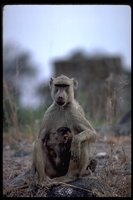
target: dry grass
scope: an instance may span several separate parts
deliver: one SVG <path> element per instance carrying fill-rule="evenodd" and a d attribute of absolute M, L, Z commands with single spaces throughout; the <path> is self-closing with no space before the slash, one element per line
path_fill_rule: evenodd
<path fill-rule="evenodd" d="M 105 138 L 104 137 L 104 141 L 110 144 L 114 144 L 123 145 L 126 143 L 131 143 L 131 135 L 127 136 L 121 136 L 119 137 L 109 136 Z"/>
<path fill-rule="evenodd" d="M 18 120 L 17 111 L 18 107 L 17 109 L 17 104 L 15 99 L 15 95 L 13 94 L 12 89 L 6 82 L 7 81 L 3 80 L 3 99 L 4 117 L 6 122 L 3 123 L 6 123 L 6 129 L 8 129 L 8 127 L 13 127 L 13 129 L 18 135 L 19 133 L 19 127 Z"/>
<path fill-rule="evenodd" d="M 113 138 L 115 143 L 115 144 L 112 143 L 112 139 L 111 141 L 111 145 L 109 144 L 108 148 L 110 148 L 110 151 L 108 159 L 106 159 L 106 161 L 103 166 L 99 169 L 98 168 L 98 173 L 96 173 L 96 177 L 102 181 L 104 181 L 104 183 L 111 188 L 112 188 L 112 197 L 131 197 L 131 138 L 129 137 L 125 139 L 121 138 L 120 137 L 120 141 L 118 141 L 118 138 Z M 115 147 L 118 147 L 116 148 L 120 150 L 118 151 L 116 151 Z M 110 140 L 108 140 L 106 141 L 110 143 Z"/>
<path fill-rule="evenodd" d="M 105 142 L 101 142 L 94 144 L 94 147 L 97 148 L 97 152 L 100 152 L 101 150 L 105 150 L 108 154 L 109 157 L 103 160 L 103 159 L 98 160 L 98 164 L 96 168 L 96 170 L 92 175 L 92 177 L 94 177 L 100 182 L 104 183 L 107 187 L 111 188 L 112 193 L 111 196 L 114 197 L 131 197 L 131 168 L 130 170 L 131 164 L 130 156 L 131 152 L 131 143 L 127 142 L 125 144 L 124 140 L 122 145 L 115 144 L 115 145 Z M 6 149 L 6 154 L 4 155 L 8 155 L 8 159 L 7 158 L 8 163 L 7 164 L 8 168 L 6 168 L 6 157 L 4 157 L 4 163 L 5 163 L 3 172 L 4 172 L 6 176 L 2 176 L 8 181 L 9 176 L 18 173 L 19 176 L 24 170 L 25 169 L 29 169 L 29 163 L 31 162 L 27 162 L 27 168 L 26 165 L 26 161 L 31 159 L 32 158 L 28 157 L 26 159 L 24 163 L 24 157 L 16 158 L 11 155 L 9 155 L 8 154 L 7 151 L 11 152 L 11 150 Z M 25 152 L 26 150 L 29 142 L 30 146 L 33 140 L 33 135 L 26 135 L 21 133 L 19 137 L 17 139 L 16 135 L 10 135 L 5 134 L 3 138 L 5 146 L 10 144 L 11 142 L 13 145 L 13 150 L 17 149 L 17 151 L 24 148 Z M 22 186 L 24 187 L 22 187 L 18 186 L 15 190 L 15 187 L 11 186 L 4 191 L 5 196 L 22 197 L 26 197 L 28 194 L 28 186 L 26 181 Z M 99 198 L 102 194 L 97 191 L 94 191 L 95 195 L 96 193 Z M 106 197 L 107 193 L 106 189 L 105 192 L 102 197 Z M 119 150 L 120 151 L 116 153 L 116 149 L 117 151 Z M 125 167 L 128 170 L 124 170 Z M 41 192 L 44 192 L 43 188 Z M 18 168 L 14 168 L 17 167 L 18 165 Z M 27 141 L 27 146 L 26 144 Z"/>

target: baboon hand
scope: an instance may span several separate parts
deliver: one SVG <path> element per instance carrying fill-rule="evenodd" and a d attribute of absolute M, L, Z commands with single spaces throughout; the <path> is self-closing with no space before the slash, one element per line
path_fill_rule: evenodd
<path fill-rule="evenodd" d="M 74 136 L 72 141 L 71 148 L 71 159 L 75 161 L 76 161 L 80 159 L 81 151 L 81 146 L 79 141 L 77 137 L 75 136 Z"/>

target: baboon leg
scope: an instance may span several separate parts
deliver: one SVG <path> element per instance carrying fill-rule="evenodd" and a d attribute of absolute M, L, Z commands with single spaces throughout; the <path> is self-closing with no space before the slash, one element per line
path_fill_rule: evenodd
<path fill-rule="evenodd" d="M 59 177 L 51 179 L 53 180 L 51 181 L 55 184 L 57 182 L 67 182 L 72 181 L 80 177 L 85 174 L 85 169 L 83 169 L 79 170 L 79 161 L 76 161 L 70 160 L 69 167 L 67 174 L 64 176 Z"/>
<path fill-rule="evenodd" d="M 36 139 L 34 145 L 33 159 L 34 158 L 33 164 L 35 167 L 36 172 L 37 170 L 39 181 L 39 183 L 43 182 L 45 179 L 45 181 L 49 181 L 51 179 L 46 175 L 45 171 L 46 163 L 46 161 L 47 163 L 44 149 L 44 145 L 42 141 L 43 140 L 37 139 Z M 34 166 L 33 169 L 34 171 Z"/>
<path fill-rule="evenodd" d="M 36 183 L 35 184 L 35 179 L 36 169 L 34 163 L 32 163 L 32 165 L 30 173 L 30 183 L 31 185 L 35 185 Z"/>
<path fill-rule="evenodd" d="M 71 157 L 70 161 L 68 171 L 66 175 L 61 177 L 59 177 L 52 179 L 55 183 L 56 181 L 59 182 L 67 182 L 77 179 L 78 177 L 82 177 L 85 173 L 86 175 L 86 168 L 89 163 L 89 153 L 88 146 L 87 142 L 84 142 L 82 145 L 81 151 L 81 155 L 79 159 L 77 160 L 73 160 Z"/>
<path fill-rule="evenodd" d="M 81 157 L 80 155 L 79 159 L 75 160 L 76 159 L 71 158 L 69 165 L 69 167 L 67 175 L 68 177 L 73 178 L 71 177 L 75 177 L 77 178 L 82 176 L 86 172 L 86 168 L 89 163 L 89 153 L 88 144 L 87 142 L 83 142 L 83 144 L 81 146 Z"/>

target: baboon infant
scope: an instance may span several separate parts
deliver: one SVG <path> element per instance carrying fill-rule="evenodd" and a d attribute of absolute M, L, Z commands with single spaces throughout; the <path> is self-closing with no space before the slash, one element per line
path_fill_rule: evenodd
<path fill-rule="evenodd" d="M 72 134 L 70 129 L 66 127 L 61 127 L 57 129 L 56 132 L 48 134 L 46 140 L 42 142 L 40 139 L 40 141 L 36 140 L 34 144 L 34 151 L 32 169 L 33 177 L 35 174 L 37 170 L 39 180 L 41 181 L 43 176 L 47 180 L 49 180 L 49 178 L 52 178 L 65 175 L 67 173 L 70 160 L 70 149 L 72 138 Z M 42 163 L 43 169 L 37 164 L 42 160 L 39 160 L 40 157 L 36 154 L 36 146 L 40 145 L 40 147 L 44 149 L 44 156 L 43 154 L 44 160 L 43 158 L 44 163 Z"/>
<path fill-rule="evenodd" d="M 47 139 L 46 140 L 46 147 L 48 155 L 48 157 L 51 163 L 53 168 L 54 168 L 56 172 L 55 175 L 52 176 L 51 172 L 50 174 L 48 167 L 46 170 L 46 174 L 51 178 L 58 176 L 61 176 L 66 174 L 68 170 L 69 163 L 71 154 L 70 155 L 70 150 L 72 138 L 72 134 L 69 128 L 65 127 L 60 127 L 62 128 L 58 128 L 56 132 L 52 134 L 49 134 Z"/>
<path fill-rule="evenodd" d="M 48 108 L 44 115 L 38 138 L 35 145 L 34 149 L 35 155 L 32 157 L 36 157 L 38 169 L 39 174 L 41 174 L 41 180 L 46 180 L 46 176 L 42 172 L 44 168 L 45 158 L 44 153 L 45 155 L 45 148 L 43 142 L 47 141 L 48 135 L 51 139 L 51 133 L 55 132 L 59 127 L 68 127 L 73 134 L 70 150 L 71 152 L 71 156 L 69 164 L 64 163 L 69 165 L 68 170 L 66 175 L 60 176 L 58 170 L 56 171 L 56 175 L 61 177 L 53 178 L 56 180 L 63 181 L 65 182 L 76 178 L 83 175 L 86 168 L 89 163 L 89 147 L 91 142 L 95 142 L 96 138 L 96 132 L 86 118 L 84 112 L 82 108 L 74 98 L 74 89 L 76 89 L 78 85 L 77 80 L 73 78 L 69 78 L 66 76 L 62 75 L 55 78 L 51 78 L 50 82 L 51 94 L 53 101 L 52 105 Z M 54 177 L 51 171 L 51 175 L 49 172 L 49 177 Z M 54 164 L 50 167 L 54 168 Z M 52 160 L 52 156 L 50 155 L 50 156 Z"/>

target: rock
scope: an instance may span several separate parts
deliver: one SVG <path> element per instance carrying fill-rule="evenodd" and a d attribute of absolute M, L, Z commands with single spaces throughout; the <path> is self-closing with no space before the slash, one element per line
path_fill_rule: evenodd
<path fill-rule="evenodd" d="M 96 154 L 95 157 L 95 158 L 100 159 L 109 158 L 109 155 L 105 152 L 100 152 Z"/>
<path fill-rule="evenodd" d="M 97 130 L 100 134 L 104 136 L 104 140 L 106 140 L 106 137 L 109 136 L 113 136 L 113 132 L 114 134 L 114 136 L 118 137 L 123 136 L 127 136 L 131 134 L 131 111 L 130 111 L 124 115 L 121 119 L 119 123 L 115 124 L 108 124 L 102 125 L 104 126 L 100 129 L 97 129 Z"/>
<path fill-rule="evenodd" d="M 16 157 L 21 157 L 29 155 L 30 153 L 23 150 L 20 150 L 14 153 L 15 158 Z"/>
<path fill-rule="evenodd" d="M 111 188 L 110 188 L 101 181 L 94 177 L 90 177 L 86 178 L 79 178 L 74 181 L 69 182 L 64 184 L 62 184 L 58 186 L 54 186 L 47 192 L 46 197 L 111 197 L 112 195 Z"/>
<path fill-rule="evenodd" d="M 26 169 L 25 171 L 21 173 L 17 176 L 13 177 L 15 178 L 11 177 L 12 178 L 8 179 L 8 181 L 5 186 L 6 187 L 10 186 L 15 187 L 13 186 L 17 187 L 20 187 L 22 184 L 23 186 L 23 184 L 26 180 L 26 178 L 27 180 L 30 174 L 30 169 Z"/>

